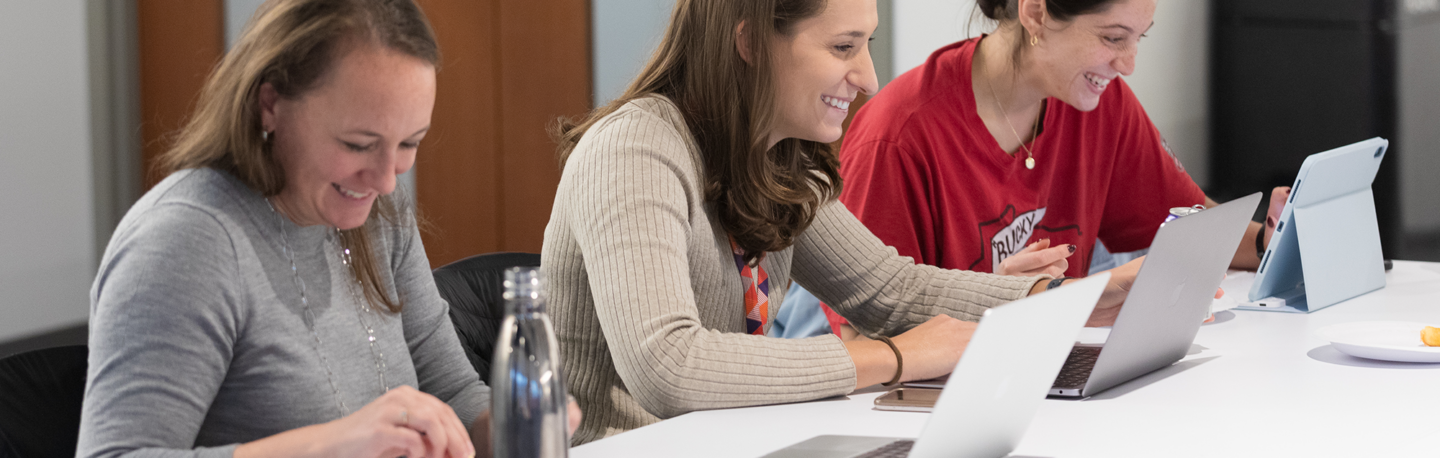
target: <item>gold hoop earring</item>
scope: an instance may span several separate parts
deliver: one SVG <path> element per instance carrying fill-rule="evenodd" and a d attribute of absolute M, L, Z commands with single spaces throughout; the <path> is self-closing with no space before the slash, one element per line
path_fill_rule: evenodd
<path fill-rule="evenodd" d="M 1030 45 L 1033 47 L 1034 46 L 1038 45 L 1038 36 L 1034 35 L 1031 35 Z"/>

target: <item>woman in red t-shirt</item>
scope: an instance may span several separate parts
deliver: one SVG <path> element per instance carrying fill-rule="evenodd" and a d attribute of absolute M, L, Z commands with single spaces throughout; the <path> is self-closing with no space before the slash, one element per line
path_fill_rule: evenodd
<path fill-rule="evenodd" d="M 1097 239 L 1114 253 L 1146 249 L 1171 207 L 1216 206 L 1187 174 L 1120 75 L 1133 73 L 1138 43 L 1152 24 L 1156 0 L 978 0 L 978 9 L 999 24 L 994 33 L 940 48 L 921 66 L 898 77 L 858 112 L 843 142 L 841 157 L 844 190 L 839 199 L 882 240 L 918 262 L 947 268 L 1016 275 L 1087 276 Z M 1234 257 L 1232 267 L 1254 269 L 1258 263 L 1256 237 L 1266 231 L 1253 222 Z M 1113 270 L 1116 281 L 1128 284 L 1139 270 L 1140 258 Z M 845 338 L 844 319 L 825 308 L 833 328 Z"/>

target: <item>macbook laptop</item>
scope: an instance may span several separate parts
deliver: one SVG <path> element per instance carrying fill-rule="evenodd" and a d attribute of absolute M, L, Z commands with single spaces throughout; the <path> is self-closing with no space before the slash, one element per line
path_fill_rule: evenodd
<path fill-rule="evenodd" d="M 1386 286 L 1372 185 L 1388 146 L 1388 141 L 1382 138 L 1373 138 L 1307 157 L 1299 171 L 1249 293 L 1249 303 L 1241 303 L 1239 309 L 1309 313 Z"/>
<path fill-rule="evenodd" d="M 1207 317 L 1215 294 L 1261 199 L 1261 192 L 1234 201 L 1165 223 L 1156 236 L 1104 346 L 1076 345 L 1049 393 L 1054 397 L 1086 397 L 1179 361 L 1187 354 L 1201 325 Z M 1226 294 L 1245 294 L 1238 290 Z"/>
<path fill-rule="evenodd" d="M 1103 273 L 1057 289 L 1032 296 L 985 312 L 973 337 L 936 403 L 932 414 L 918 439 L 852 436 L 818 436 L 767 455 L 771 458 L 863 457 L 958 458 L 974 457 L 996 458 L 1008 455 L 1018 445 L 1061 365 L 1109 280 L 1109 273 Z"/>
<path fill-rule="evenodd" d="M 1104 346 L 1076 344 L 1050 391 L 1052 397 L 1087 397 L 1178 361 L 1186 355 L 1200 327 L 1207 316 L 1215 293 L 1261 199 L 1260 192 L 1249 196 L 1166 223 L 1158 232 Z M 938 379 L 908 383 L 908 387 L 933 387 L 945 383 L 944 377 Z M 1226 294 L 1245 294 L 1238 291 L 1227 291 Z"/>

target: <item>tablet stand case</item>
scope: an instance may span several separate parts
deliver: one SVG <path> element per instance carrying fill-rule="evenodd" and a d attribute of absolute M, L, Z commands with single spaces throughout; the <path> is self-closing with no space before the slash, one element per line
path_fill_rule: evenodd
<path fill-rule="evenodd" d="M 1388 145 L 1386 139 L 1374 138 L 1366 141 L 1310 156 L 1303 164 L 1274 235 L 1250 292 L 1250 301 L 1261 303 L 1284 298 L 1285 306 L 1260 307 L 1242 304 L 1239 309 L 1309 313 L 1384 287 L 1385 276 L 1373 194 L 1370 187 Z"/>

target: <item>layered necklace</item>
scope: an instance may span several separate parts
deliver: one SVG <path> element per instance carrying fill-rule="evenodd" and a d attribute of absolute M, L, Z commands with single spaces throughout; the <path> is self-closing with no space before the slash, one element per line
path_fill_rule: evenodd
<path fill-rule="evenodd" d="M 1024 139 L 1019 136 L 1017 131 L 1009 119 L 1008 113 L 1001 102 L 993 86 L 993 81 L 987 77 L 987 85 L 997 106 L 1000 110 L 1003 118 L 1020 144 L 1020 146 L 1027 154 L 1025 165 L 1027 169 L 1032 170 L 1035 168 L 1036 162 L 1033 155 L 1033 151 L 1025 145 Z M 1041 119 L 1037 119 L 1032 130 L 1032 142 L 1038 135 L 1038 127 Z"/>
<path fill-rule="evenodd" d="M 304 321 L 313 338 L 313 348 L 321 361 L 327 377 L 340 417 L 344 417 L 351 411 L 338 390 L 336 379 L 327 357 L 321 349 L 322 342 L 315 323 L 315 317 L 308 301 L 306 284 L 298 272 L 294 253 L 289 244 L 282 215 L 267 197 L 266 202 L 277 221 L 281 236 L 283 251 L 290 265 L 293 281 L 299 291 L 304 315 Z M 374 329 L 365 319 L 365 315 L 371 312 L 370 303 L 362 298 L 355 289 L 363 287 L 358 280 L 347 283 L 345 288 L 361 307 L 354 308 L 358 321 L 366 334 L 382 394 L 391 388 L 386 379 L 386 369 L 385 356 L 378 346 Z M 344 236 L 337 227 L 328 239 L 335 240 L 344 266 L 353 269 L 350 250 L 340 243 L 340 238 Z"/>

